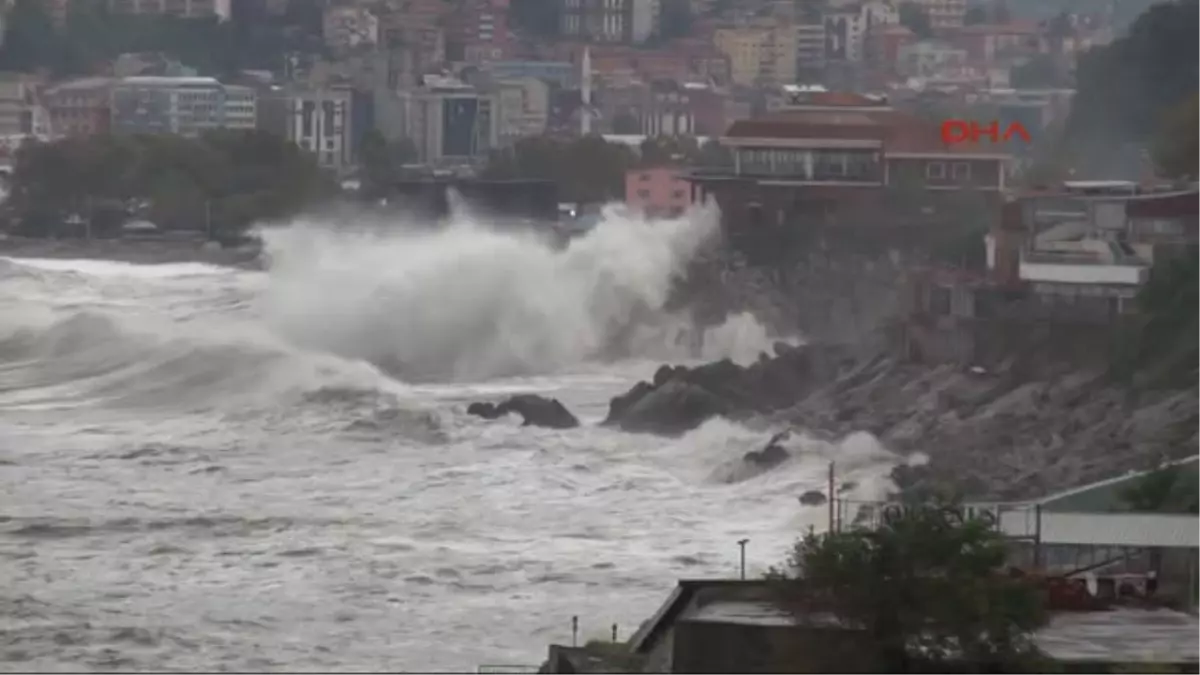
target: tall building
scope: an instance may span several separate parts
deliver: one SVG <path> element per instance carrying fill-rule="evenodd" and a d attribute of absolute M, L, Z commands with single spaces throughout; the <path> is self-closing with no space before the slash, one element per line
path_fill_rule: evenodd
<path fill-rule="evenodd" d="M 399 93 L 404 135 L 413 140 L 421 162 L 432 165 L 445 164 L 468 164 L 486 157 L 499 143 L 499 116 L 496 96 L 454 79 L 437 76 L 425 76 L 422 86 Z"/>
<path fill-rule="evenodd" d="M 798 32 L 793 25 L 779 25 L 771 27 L 750 26 L 718 29 L 714 34 L 714 45 L 728 57 L 730 62 L 730 79 L 734 84 L 744 86 L 755 86 L 759 84 L 790 84 L 795 82 L 798 56 Z"/>
<path fill-rule="evenodd" d="M 111 131 L 127 133 L 165 133 L 193 136 L 208 130 L 221 129 L 254 129 L 257 121 L 257 98 L 254 90 L 247 87 L 222 84 L 212 77 L 175 77 L 139 76 L 119 79 L 111 88 Z"/>
<path fill-rule="evenodd" d="M 504 59 L 511 53 L 511 36 L 507 22 L 508 8 L 509 4 L 508 0 L 467 0 L 462 9 L 456 16 L 453 41 L 461 46 L 463 60 L 470 63 L 485 63 Z"/>
<path fill-rule="evenodd" d="M 231 3 L 235 0 L 107 0 L 109 12 L 125 14 L 162 14 L 190 18 L 198 18 L 212 16 L 217 16 L 224 20 L 229 20 L 231 12 Z"/>
<path fill-rule="evenodd" d="M 340 172 L 349 168 L 354 161 L 352 135 L 352 93 L 349 89 L 312 88 L 291 90 L 284 98 L 287 120 L 287 138 L 303 149 L 313 153 L 321 167 Z"/>
<path fill-rule="evenodd" d="M 105 77 L 92 77 L 60 83 L 42 92 L 42 99 L 49 116 L 52 135 L 57 137 L 84 136 L 108 132 L 110 128 L 110 101 L 111 91 L 114 79 Z"/>
<path fill-rule="evenodd" d="M 567 38 L 610 43 L 638 44 L 648 39 L 656 30 L 655 22 L 659 14 L 658 0 L 558 0 L 562 3 L 559 18 L 560 34 Z"/>
<path fill-rule="evenodd" d="M 0 137 L 8 138 L 33 136 L 44 137 L 50 133 L 48 116 L 38 97 L 36 83 L 27 78 L 19 76 L 7 76 L 0 79 Z"/>

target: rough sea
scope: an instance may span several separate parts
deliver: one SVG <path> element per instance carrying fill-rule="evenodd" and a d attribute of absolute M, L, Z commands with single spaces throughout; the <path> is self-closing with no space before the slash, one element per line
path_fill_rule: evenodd
<path fill-rule="evenodd" d="M 610 211 L 600 226 L 562 252 L 526 236 L 492 231 L 462 214 L 446 229 L 416 232 L 396 223 L 298 222 L 264 231 L 270 271 L 254 272 L 194 264 L 138 265 L 89 260 L 0 260 L 0 669 L 8 671 L 186 670 L 233 671 L 473 671 L 481 664 L 539 665 L 550 643 L 571 643 L 571 616 L 579 616 L 580 640 L 630 634 L 663 601 L 679 578 L 736 577 L 739 539 L 746 538 L 750 575 L 780 563 L 794 538 L 825 521 L 825 509 L 800 507 L 797 495 L 824 487 L 827 462 L 836 457 L 842 479 L 859 483 L 850 497 L 877 497 L 894 458 L 866 433 L 827 443 L 797 433 L 791 462 L 757 475 L 741 464 L 742 453 L 761 448 L 772 432 L 715 420 L 678 439 L 636 435 L 600 427 L 610 399 L 662 364 L 725 357 L 746 362 L 772 342 L 749 316 L 735 316 L 687 348 L 683 322 L 663 311 L 672 280 L 713 227 L 713 213 L 699 212 L 677 221 L 646 223 Z M 582 428 L 560 431 L 520 426 L 519 418 L 487 421 L 465 415 L 466 404 L 521 392 L 558 397 L 584 422 Z M 620 359 L 608 347 L 623 329 Z"/>

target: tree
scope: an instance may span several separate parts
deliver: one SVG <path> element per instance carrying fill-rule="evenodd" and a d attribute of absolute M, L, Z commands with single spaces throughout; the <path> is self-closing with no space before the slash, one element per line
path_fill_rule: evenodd
<path fill-rule="evenodd" d="M 378 130 L 372 130 L 363 135 L 359 148 L 359 153 L 363 194 L 370 199 L 386 195 L 386 186 L 400 177 L 404 166 L 416 160 L 418 153 L 415 145 L 408 137 L 389 142 Z"/>
<path fill-rule="evenodd" d="M 1035 666 L 1036 654 L 1031 637 L 1045 618 L 1039 590 L 1026 578 L 1005 572 L 1006 544 L 988 521 L 962 517 L 952 503 L 940 502 L 912 507 L 876 528 L 858 527 L 823 535 L 810 534 L 798 541 L 784 571 L 774 570 L 770 576 L 778 581 L 778 603 L 800 616 L 816 611 L 833 613 L 844 627 L 865 632 L 869 639 L 852 641 L 852 651 L 838 654 L 839 659 L 851 658 L 867 672 L 967 672 L 964 668 L 982 668 L 984 672 L 1018 672 Z"/>
<path fill-rule="evenodd" d="M 912 31 L 918 39 L 928 39 L 933 35 L 932 28 L 928 15 L 921 6 L 913 2 L 904 2 L 899 5 L 899 20 L 900 24 Z"/>
<path fill-rule="evenodd" d="M 234 233 L 254 223 L 286 217 L 331 194 L 332 184 L 317 166 L 313 157 L 288 141 L 262 131 L 219 131 L 192 138 L 169 135 L 106 135 L 23 145 L 17 153 L 8 205 L 19 222 L 21 232 L 35 236 L 60 233 L 72 215 L 93 216 L 99 205 L 119 205 L 124 217 L 111 219 L 114 226 L 129 218 L 144 217 L 167 229 L 205 229 L 211 220 L 215 231 Z"/>
<path fill-rule="evenodd" d="M 1013 68 L 1010 77 L 1012 86 L 1016 88 L 1047 88 L 1059 86 L 1063 84 L 1061 75 L 1058 66 L 1054 57 L 1046 54 L 1038 54 L 1027 61 Z"/>
<path fill-rule="evenodd" d="M 553 180 L 559 185 L 560 200 L 585 203 L 600 203 L 624 196 L 625 172 L 634 166 L 635 157 L 632 151 L 624 145 L 606 142 L 601 136 L 595 134 L 576 139 L 561 139 L 548 136 L 521 138 L 514 146 L 492 153 L 483 174 L 486 179 L 532 179 Z"/>
<path fill-rule="evenodd" d="M 1194 28 L 1200 18 L 1200 6 L 1190 0 L 1176 0 L 1155 5 L 1137 19 L 1127 35 L 1106 46 L 1089 50 L 1080 58 L 1076 72 L 1077 90 L 1065 126 L 1064 149 L 1077 169 L 1110 178 L 1131 163 L 1124 148 L 1129 145 L 1144 146 L 1154 138 L 1167 111 L 1184 103 L 1196 93 L 1200 58 Z"/>
<path fill-rule="evenodd" d="M 1197 175 L 1197 168 L 1200 163 L 1200 143 L 1197 131 L 1200 118 L 1200 96 L 1194 91 L 1187 101 L 1168 110 L 1164 117 L 1163 125 L 1154 142 L 1153 154 L 1155 162 L 1164 176 L 1196 179 Z"/>
<path fill-rule="evenodd" d="M 663 0 L 660 13 L 660 33 L 662 38 L 668 39 L 690 36 L 693 19 L 690 0 Z"/>
<path fill-rule="evenodd" d="M 1133 512 L 1180 513 L 1198 513 L 1198 488 L 1200 488 L 1200 475 L 1193 469 L 1184 470 L 1178 465 L 1169 465 L 1157 469 L 1147 474 L 1126 488 L 1121 495 L 1121 501 Z"/>
<path fill-rule="evenodd" d="M 61 40 L 43 3 L 38 0 L 16 0 L 4 18 L 3 44 L 0 48 L 0 71 L 30 72 L 40 68 L 58 69 L 62 50 Z"/>

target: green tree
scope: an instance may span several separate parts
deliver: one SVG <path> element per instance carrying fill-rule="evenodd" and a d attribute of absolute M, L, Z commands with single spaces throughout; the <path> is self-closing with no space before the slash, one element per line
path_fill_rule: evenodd
<path fill-rule="evenodd" d="M 39 0 L 16 0 L 4 18 L 3 44 L 0 48 L 0 71 L 30 72 L 42 68 L 56 70 L 60 68 L 63 45 L 44 4 Z"/>
<path fill-rule="evenodd" d="M 1193 469 L 1184 469 L 1177 465 L 1168 465 L 1157 469 L 1147 474 L 1126 488 L 1121 495 L 1121 500 L 1128 509 L 1135 512 L 1181 513 L 1197 513 L 1200 487 L 1200 475 Z"/>
<path fill-rule="evenodd" d="M 662 0 L 660 16 L 661 37 L 668 40 L 688 36 L 691 32 L 693 19 L 690 0 Z"/>
<path fill-rule="evenodd" d="M 1016 88 L 1045 88 L 1056 87 L 1064 84 L 1062 76 L 1054 57 L 1046 54 L 1039 54 L 1012 69 L 1010 76 L 1012 86 Z"/>
<path fill-rule="evenodd" d="M 1194 27 L 1200 19 L 1200 7 L 1192 0 L 1175 0 L 1155 5 L 1137 19 L 1127 35 L 1106 46 L 1089 50 L 1080 58 L 1076 73 L 1077 91 L 1066 122 L 1063 149 L 1079 173 L 1111 177 L 1132 163 L 1123 146 L 1148 144 L 1157 133 L 1167 111 L 1185 102 L 1196 93 L 1200 58 Z"/>
<path fill-rule="evenodd" d="M 418 155 L 416 146 L 410 139 L 404 138 L 389 142 L 378 130 L 371 130 L 364 135 L 360 143 L 359 152 L 359 160 L 361 172 L 362 190 L 367 199 L 373 199 L 386 194 L 386 186 L 400 177 L 404 166 L 416 160 Z"/>
<path fill-rule="evenodd" d="M 562 139 L 546 136 L 523 138 L 511 147 L 492 153 L 482 175 L 487 179 L 530 179 L 553 180 L 559 185 L 560 200 L 587 203 L 600 203 L 623 197 L 625 172 L 635 165 L 635 154 L 625 145 L 606 142 L 601 136 L 594 134 L 576 139 Z"/>
<path fill-rule="evenodd" d="M 1148 383 L 1170 386 L 1194 386 L 1200 366 L 1200 315 L 1200 261 L 1194 249 L 1181 256 L 1168 258 L 1153 267 L 1148 282 L 1138 291 L 1137 304 L 1143 321 L 1138 332 L 1135 365 L 1147 370 Z"/>
<path fill-rule="evenodd" d="M 928 15 L 921 6 L 913 2 L 904 2 L 899 5 L 899 20 L 900 24 L 912 31 L 918 39 L 927 39 L 932 37 L 933 31 Z"/>
<path fill-rule="evenodd" d="M 1195 179 L 1197 175 L 1197 168 L 1200 163 L 1200 143 L 1197 130 L 1200 123 L 1200 96 L 1194 91 L 1187 101 L 1168 110 L 1154 144 L 1153 153 L 1154 159 L 1161 173 L 1166 176 Z"/>
<path fill-rule="evenodd" d="M 874 528 L 857 527 L 824 535 L 808 534 L 797 543 L 785 569 L 771 574 L 779 583 L 779 604 L 801 616 L 817 611 L 832 613 L 842 626 L 866 632 L 869 642 L 854 641 L 852 652 L 838 654 L 873 672 L 962 672 L 1021 672 L 1037 665 L 1031 634 L 1046 620 L 1040 593 L 1030 581 L 1005 572 L 1006 543 L 989 522 L 960 517 L 953 504 L 946 502 L 914 507 Z"/>
<path fill-rule="evenodd" d="M 23 145 L 16 156 L 9 204 L 24 233 L 37 236 L 63 232 L 72 215 L 94 215 L 99 205 L 121 205 L 126 217 L 146 217 L 164 228 L 201 230 L 211 223 L 215 234 L 235 233 L 256 222 L 284 218 L 331 194 L 333 185 L 317 166 L 314 158 L 289 141 L 261 131 L 215 131 L 194 139 L 171 135 L 147 136 L 108 135 Z"/>

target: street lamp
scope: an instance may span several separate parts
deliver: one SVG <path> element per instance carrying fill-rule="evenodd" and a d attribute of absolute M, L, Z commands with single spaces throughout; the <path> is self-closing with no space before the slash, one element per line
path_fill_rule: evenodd
<path fill-rule="evenodd" d="M 740 576 L 741 580 L 745 580 L 746 576 L 746 566 L 745 547 L 749 540 L 750 539 L 740 539 L 737 543 L 740 549 Z"/>

